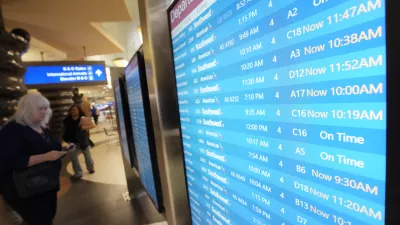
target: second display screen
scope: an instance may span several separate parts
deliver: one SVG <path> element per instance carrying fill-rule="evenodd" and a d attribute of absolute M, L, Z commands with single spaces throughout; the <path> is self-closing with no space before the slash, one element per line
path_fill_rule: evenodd
<path fill-rule="evenodd" d="M 149 134 L 147 128 L 143 97 L 149 97 L 147 96 L 143 96 L 142 86 L 140 76 L 138 56 L 136 55 L 125 69 L 129 106 L 133 130 L 134 141 L 141 181 L 144 187 L 158 210 L 160 208 L 155 181 L 153 167 L 153 163 L 151 155 L 152 150 L 149 145 Z"/>

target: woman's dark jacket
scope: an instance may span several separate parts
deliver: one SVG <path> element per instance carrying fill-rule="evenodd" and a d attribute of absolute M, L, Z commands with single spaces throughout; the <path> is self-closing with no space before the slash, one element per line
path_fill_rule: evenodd
<path fill-rule="evenodd" d="M 11 200 L 15 199 L 16 201 L 19 197 L 14 185 L 12 175 L 14 171 L 20 171 L 26 169 L 29 162 L 30 156 L 43 154 L 53 150 L 62 150 L 62 146 L 60 140 L 47 129 L 44 130 L 46 134 L 47 138 L 45 138 L 40 134 L 28 126 L 24 126 L 15 122 L 9 123 L 0 130 L 0 193 L 3 194 L 4 198 Z M 61 168 L 61 159 L 50 163 L 54 165 L 54 171 L 55 175 L 59 176 Z"/>

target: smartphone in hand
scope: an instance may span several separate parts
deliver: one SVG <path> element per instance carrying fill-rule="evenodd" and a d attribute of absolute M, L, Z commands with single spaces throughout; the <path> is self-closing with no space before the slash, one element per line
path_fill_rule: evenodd
<path fill-rule="evenodd" d="M 75 147 L 75 144 L 71 143 L 66 144 L 64 147 L 63 145 L 62 151 L 67 151 L 75 149 L 76 145 Z"/>

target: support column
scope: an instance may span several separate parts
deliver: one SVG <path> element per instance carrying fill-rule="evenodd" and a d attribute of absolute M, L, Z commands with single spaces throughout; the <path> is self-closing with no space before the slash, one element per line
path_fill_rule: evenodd
<path fill-rule="evenodd" d="M 0 5 L 0 78 L 0 129 L 9 118 L 9 117 L 13 115 L 16 109 L 19 98 L 27 93 L 27 89 L 24 85 L 23 78 L 26 69 L 23 65 L 21 58 L 22 54 L 26 52 L 28 49 L 30 39 L 30 35 L 27 31 L 18 28 L 14 29 L 9 33 L 4 29 L 4 20 L 2 16 L 1 7 Z"/>
<path fill-rule="evenodd" d="M 53 133 L 59 136 L 62 134 L 63 120 L 67 117 L 69 109 L 74 103 L 73 98 L 74 96 L 72 87 L 65 89 L 41 89 L 38 91 L 50 101 L 51 108 L 53 112 L 52 117 L 49 123 L 50 128 Z"/>
<path fill-rule="evenodd" d="M 21 58 L 23 52 L 27 51 L 30 39 L 29 33 L 21 29 L 15 29 L 10 33 L 6 32 L 5 29 L 4 20 L 2 14 L 1 3 L 0 5 L 0 130 L 8 119 L 8 118 L 14 114 L 17 107 L 17 103 L 20 97 L 27 93 L 27 90 L 23 82 L 23 76 L 25 72 L 25 68 L 22 63 Z M 1 194 L 0 197 L 0 224 L 11 223 L 21 223 L 20 218 L 12 219 L 15 214 L 9 206 L 4 203 Z"/>
<path fill-rule="evenodd" d="M 0 5 L 0 30 L 5 30 L 4 17 L 3 19 L 2 11 L 1 2 Z"/>
<path fill-rule="evenodd" d="M 161 179 L 166 218 L 169 225 L 184 225 L 191 224 L 190 215 L 184 170 L 183 157 L 179 130 L 180 122 L 176 92 L 176 86 L 174 76 L 173 60 L 171 51 L 170 37 L 168 27 L 167 9 L 172 0 L 142 0 L 138 2 L 143 41 L 143 48 L 146 66 L 146 72 L 151 108 L 151 114 L 153 122 L 153 129 L 155 134 L 158 162 Z"/>
<path fill-rule="evenodd" d="M 74 88 L 73 91 L 73 98 L 74 104 L 79 105 L 83 104 L 82 103 L 82 99 L 83 95 L 79 94 L 79 90 L 78 88 Z"/>

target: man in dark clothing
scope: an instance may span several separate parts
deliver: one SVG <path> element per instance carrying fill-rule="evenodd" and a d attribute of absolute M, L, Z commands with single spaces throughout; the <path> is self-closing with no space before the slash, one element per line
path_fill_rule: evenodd
<path fill-rule="evenodd" d="M 99 116 L 97 112 L 99 111 L 97 109 L 94 104 L 91 109 L 91 113 L 96 125 L 98 124 L 98 120 Z"/>

